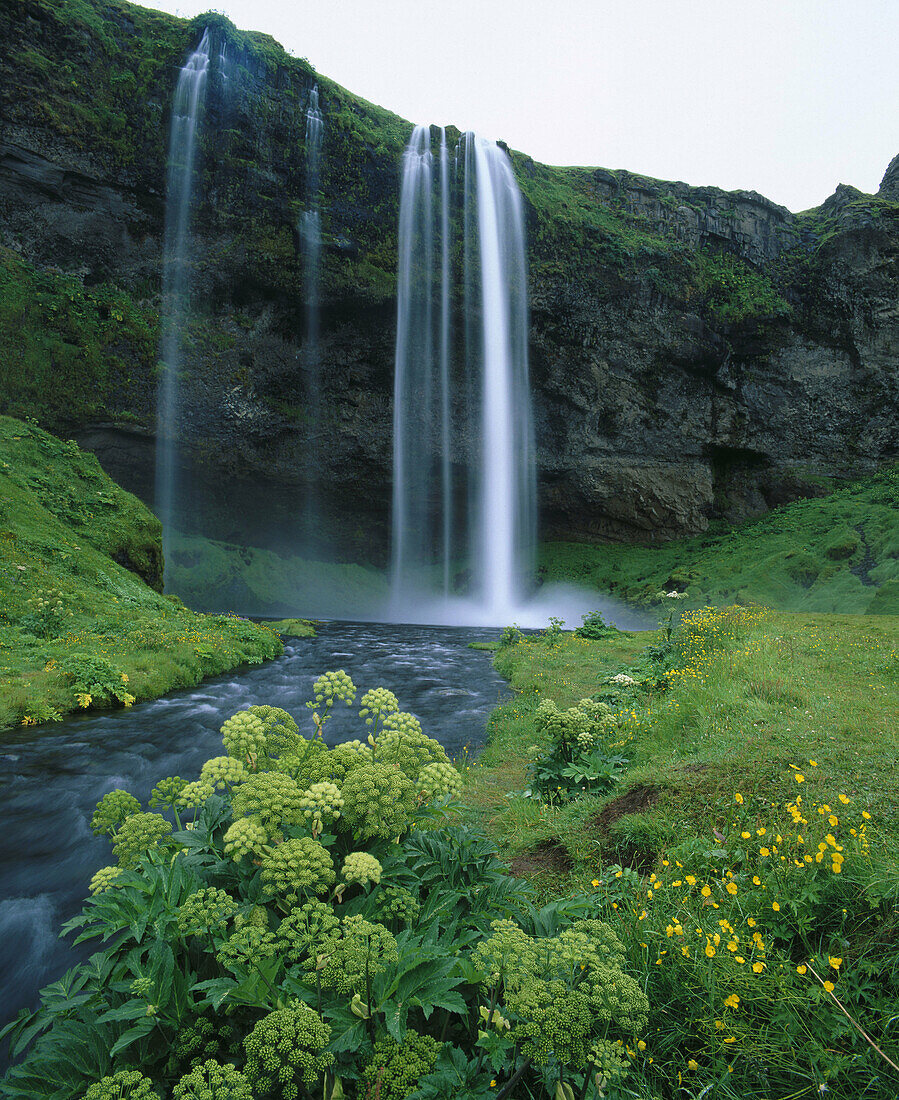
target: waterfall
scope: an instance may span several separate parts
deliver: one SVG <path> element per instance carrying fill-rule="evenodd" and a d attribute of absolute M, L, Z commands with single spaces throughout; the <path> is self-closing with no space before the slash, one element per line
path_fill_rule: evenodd
<path fill-rule="evenodd" d="M 509 158 L 496 144 L 468 133 L 466 141 L 473 144 L 477 183 L 478 242 L 480 259 L 482 370 L 480 504 L 476 574 L 481 578 L 482 596 L 492 616 L 520 605 L 526 576 L 532 575 L 535 534 L 535 479 L 528 379 L 526 265 L 522 203 Z"/>
<path fill-rule="evenodd" d="M 393 428 L 394 448 L 392 585 L 395 597 L 404 602 L 406 596 L 429 591 L 429 568 L 434 556 L 430 474 L 433 458 L 433 442 L 430 422 L 431 408 L 433 349 L 432 316 L 433 248 L 432 205 L 432 160 L 429 127 L 416 126 L 405 152 L 398 232 L 398 303 L 395 363 Z"/>
<path fill-rule="evenodd" d="M 421 614 L 422 601 L 432 598 L 429 614 L 434 617 L 433 597 L 443 598 L 447 617 L 454 568 L 469 578 L 467 621 L 510 622 L 523 603 L 532 569 L 535 534 L 534 454 L 528 386 L 526 268 L 522 201 L 507 154 L 496 145 L 470 133 L 465 135 L 461 192 L 458 165 L 451 185 L 445 130 L 441 130 L 438 183 L 436 187 L 429 128 L 416 127 L 405 153 L 400 208 L 397 327 L 394 400 L 393 573 L 393 614 L 401 618 Z M 452 255 L 460 231 L 462 276 L 461 316 L 453 317 Z M 435 231 L 439 241 L 439 257 L 434 254 Z M 459 498 L 468 500 L 464 507 L 453 506 Z"/>
<path fill-rule="evenodd" d="M 440 239 L 441 257 L 440 280 L 441 291 L 439 353 L 441 436 L 441 487 L 443 518 L 442 528 L 443 594 L 447 599 L 450 594 L 450 575 L 452 555 L 452 519 L 453 515 L 451 469 L 450 376 L 450 265 L 448 152 L 446 142 L 445 128 L 441 128 L 440 165 Z"/>
<path fill-rule="evenodd" d="M 182 366 L 182 340 L 189 309 L 191 257 L 189 245 L 191 201 L 194 180 L 198 122 L 203 103 L 209 67 L 209 34 L 205 30 L 200 43 L 180 71 L 173 104 L 168 157 L 162 287 L 161 348 L 162 372 L 157 404 L 157 428 L 155 510 L 163 525 L 163 550 L 168 561 L 178 483 L 178 437 L 180 429 L 180 373 Z"/>
<path fill-rule="evenodd" d="M 308 437 L 308 464 L 315 473 L 319 467 L 319 441 L 321 429 L 321 388 L 319 342 L 319 288 L 322 244 L 320 204 L 320 166 L 324 124 L 319 102 L 318 84 L 311 89 L 305 122 L 306 192 L 307 209 L 300 216 L 298 230 L 303 253 L 306 329 L 306 358 L 308 409 L 311 428 Z M 308 491 L 306 505 L 306 524 L 315 533 L 320 525 L 318 496 L 314 479 Z"/>

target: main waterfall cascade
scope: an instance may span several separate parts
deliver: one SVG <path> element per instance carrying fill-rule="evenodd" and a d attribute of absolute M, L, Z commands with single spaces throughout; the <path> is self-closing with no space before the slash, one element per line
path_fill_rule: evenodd
<path fill-rule="evenodd" d="M 204 101 L 210 62 L 209 31 L 204 31 L 201 41 L 180 72 L 174 99 L 170 133 L 166 195 L 166 210 L 163 267 L 163 289 L 161 358 L 163 366 L 157 405 L 157 441 L 155 511 L 162 523 L 164 555 L 168 561 L 177 492 L 178 466 L 177 442 L 180 414 L 180 374 L 182 362 L 182 340 L 189 309 L 191 259 L 189 245 L 191 201 L 194 182 L 198 124 Z"/>
<path fill-rule="evenodd" d="M 525 603 L 527 580 L 532 576 L 535 535 L 535 471 L 528 382 L 526 268 L 522 201 L 507 154 L 495 144 L 468 132 L 464 137 L 462 187 L 457 175 L 451 188 L 445 131 L 441 131 L 439 166 L 435 173 L 429 127 L 415 127 L 405 154 L 400 208 L 397 335 L 395 367 L 392 581 L 393 614 L 399 617 L 454 617 L 454 606 L 467 622 L 509 623 Z M 452 325 L 452 303 L 460 298 L 452 283 L 452 256 L 462 268 L 461 324 Z M 453 598 L 454 588 L 465 588 L 466 610 Z M 452 332 L 461 333 L 460 347 L 451 347 Z"/>

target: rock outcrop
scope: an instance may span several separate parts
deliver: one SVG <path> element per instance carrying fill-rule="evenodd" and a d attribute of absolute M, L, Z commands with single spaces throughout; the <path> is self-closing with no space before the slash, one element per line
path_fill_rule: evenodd
<path fill-rule="evenodd" d="M 546 536 L 647 541 L 700 532 L 715 518 L 734 521 L 872 469 L 896 455 L 899 444 L 899 156 L 891 163 L 877 197 L 842 185 L 818 210 L 795 215 L 751 191 L 726 192 L 599 169 L 551 169 L 512 153 L 527 209 L 530 248 L 531 364 L 537 434 L 542 532 Z M 375 560 L 383 553 L 390 500 L 392 383 L 399 165 L 408 125 L 317 75 L 265 36 L 244 34 L 211 15 L 212 35 L 228 45 L 228 81 L 212 76 L 204 135 L 194 265 L 196 320 L 189 333 L 185 394 L 185 524 L 230 541 L 288 546 L 309 535 L 296 516 L 313 480 L 321 485 L 315 522 L 324 534 L 336 526 L 349 553 Z M 166 127 L 177 70 L 201 25 L 101 0 L 64 22 L 48 0 L 23 0 L 0 15 L 2 111 L 0 138 L 0 274 L 9 280 L 41 279 L 43 311 L 0 315 L 0 408 L 78 436 L 127 487 L 150 498 L 155 391 L 153 326 L 159 301 Z M 326 121 L 322 185 L 325 249 L 320 357 L 325 369 L 322 418 L 312 424 L 306 366 L 303 273 L 296 224 L 305 196 L 304 110 L 317 80 Z M 52 404 L 17 371 L 16 363 L 42 360 L 79 363 L 51 376 L 64 400 Z M 135 335 L 108 333 L 108 286 L 133 303 Z"/>

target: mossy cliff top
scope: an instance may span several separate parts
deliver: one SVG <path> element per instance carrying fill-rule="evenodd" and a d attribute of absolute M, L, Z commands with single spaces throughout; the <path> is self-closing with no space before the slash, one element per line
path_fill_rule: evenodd
<path fill-rule="evenodd" d="M 397 213 L 401 156 L 412 124 L 316 73 L 306 59 L 293 57 L 268 35 L 238 30 L 226 17 L 211 11 L 189 21 L 115 0 L 24 0 L 0 16 L 0 29 L 8 45 L 2 57 L 4 137 L 13 145 L 22 137 L 53 158 L 63 150 L 70 167 L 140 195 L 161 230 L 167 136 L 177 71 L 206 28 L 210 33 L 212 58 L 206 108 L 209 124 L 201 135 L 200 230 L 210 235 L 240 232 L 217 261 L 242 263 L 248 285 L 298 286 L 296 216 L 308 201 L 305 115 L 312 87 L 317 83 L 326 122 L 320 186 L 326 247 L 326 293 L 383 301 L 395 287 Z M 649 277 L 657 290 L 688 302 L 723 323 L 782 318 L 790 312 L 789 300 L 759 269 L 794 248 L 812 252 L 847 212 L 824 208 L 798 217 L 752 191 L 729 192 L 655 180 L 625 171 L 546 167 L 521 153 L 510 152 L 528 207 L 530 255 L 538 279 L 590 268 L 594 277 Z M 893 201 L 865 205 L 869 219 L 895 214 Z M 454 145 L 461 133 L 450 127 L 446 138 Z"/>

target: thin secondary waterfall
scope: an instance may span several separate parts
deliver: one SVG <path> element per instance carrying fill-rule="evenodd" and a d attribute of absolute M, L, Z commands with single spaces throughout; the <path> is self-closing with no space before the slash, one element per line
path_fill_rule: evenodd
<path fill-rule="evenodd" d="M 405 155 L 400 208 L 397 330 L 394 419 L 393 569 L 394 615 L 409 615 L 427 596 L 450 595 L 454 570 L 464 578 L 480 622 L 510 622 L 525 599 L 527 580 L 532 574 L 535 531 L 534 460 L 528 382 L 526 268 L 522 203 L 508 155 L 495 144 L 470 133 L 465 135 L 461 192 L 458 171 L 451 187 L 445 131 L 441 131 L 439 175 L 433 173 L 430 129 L 416 126 Z M 455 235 L 461 232 L 461 317 L 453 317 L 452 259 Z M 439 259 L 434 250 L 435 230 L 439 241 Z"/>
<path fill-rule="evenodd" d="M 194 181 L 198 125 L 204 99 L 209 67 L 209 34 L 205 30 L 200 43 L 181 70 L 175 91 L 170 134 L 167 179 L 164 247 L 161 358 L 163 366 L 157 405 L 157 428 L 155 510 L 163 525 L 163 548 L 167 561 L 178 486 L 178 439 L 180 424 L 180 373 L 182 366 L 182 340 L 189 309 L 191 255 L 189 246 L 191 202 Z"/>
<path fill-rule="evenodd" d="M 312 87 L 306 112 L 305 139 L 307 209 L 300 216 L 298 228 L 304 259 L 304 282 L 306 313 L 306 361 L 309 414 L 312 426 L 309 436 L 309 466 L 314 472 L 319 467 L 319 441 L 321 410 L 321 387 L 319 341 L 319 324 L 320 312 L 319 293 L 322 244 L 320 202 L 320 167 L 324 125 L 317 84 Z M 318 525 L 318 501 L 314 481 L 310 485 L 306 503 L 307 521 L 314 530 Z"/>

